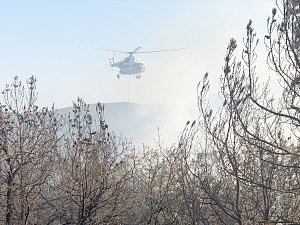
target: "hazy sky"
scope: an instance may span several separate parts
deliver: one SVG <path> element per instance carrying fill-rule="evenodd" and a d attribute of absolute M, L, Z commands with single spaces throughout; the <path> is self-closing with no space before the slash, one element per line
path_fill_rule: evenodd
<path fill-rule="evenodd" d="M 247 23 L 250 18 L 254 20 L 254 26 L 259 38 L 263 39 L 266 29 L 266 20 L 275 4 L 275 0 L 125 0 L 88 0 L 84 1 L 74 0 L 61 0 L 41 1 L 37 0 L 15 1 L 0 1 L 0 89 L 4 88 L 6 83 L 10 83 L 16 74 L 24 81 L 31 75 L 36 76 L 38 81 L 39 104 L 44 106 L 55 103 L 56 107 L 70 106 L 78 96 L 82 97 L 89 103 L 127 101 L 129 77 L 116 78 L 117 70 L 113 70 L 107 65 L 108 59 L 113 55 L 109 52 L 102 52 L 87 49 L 92 47 L 115 49 L 126 51 L 132 50 L 139 46 L 144 50 L 176 48 L 186 47 L 184 51 L 139 55 L 146 67 L 141 80 L 131 77 L 130 101 L 141 103 L 196 103 L 196 85 L 206 71 L 210 72 L 213 84 L 217 84 L 222 68 L 224 55 L 228 41 L 232 36 L 237 39 L 240 47 Z M 126 55 L 116 54 L 115 59 L 122 59 Z M 264 49 L 262 41 L 259 50 Z M 263 62 L 264 58 L 258 58 Z"/>

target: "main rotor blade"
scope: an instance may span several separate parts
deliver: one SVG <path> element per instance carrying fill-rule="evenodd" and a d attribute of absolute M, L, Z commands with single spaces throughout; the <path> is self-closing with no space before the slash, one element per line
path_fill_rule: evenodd
<path fill-rule="evenodd" d="M 128 54 L 134 54 L 142 47 L 137 47 L 136 49 L 131 52 L 128 52 Z"/>
<path fill-rule="evenodd" d="M 146 51 L 135 52 L 134 54 L 138 54 L 143 53 L 143 54 L 148 53 L 154 53 L 163 52 L 172 51 L 183 50 L 187 48 L 177 48 L 175 49 L 170 49 L 160 50 Z"/>
<path fill-rule="evenodd" d="M 92 49 L 104 51 L 116 52 L 123 53 L 127 54 L 127 52 L 115 50 L 109 49 L 95 48 Z"/>

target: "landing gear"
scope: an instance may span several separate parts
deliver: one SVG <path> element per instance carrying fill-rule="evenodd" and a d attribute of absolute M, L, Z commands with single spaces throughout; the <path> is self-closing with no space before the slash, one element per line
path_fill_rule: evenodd
<path fill-rule="evenodd" d="M 137 74 L 139 75 L 136 75 L 136 79 L 141 79 L 141 75 Z"/>
<path fill-rule="evenodd" d="M 120 74 L 117 74 L 117 78 L 119 79 L 120 78 Z"/>

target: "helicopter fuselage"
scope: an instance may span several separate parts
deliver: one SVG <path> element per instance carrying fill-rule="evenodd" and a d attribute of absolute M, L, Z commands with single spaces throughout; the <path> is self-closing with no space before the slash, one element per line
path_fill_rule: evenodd
<path fill-rule="evenodd" d="M 136 56 L 130 55 L 123 60 L 115 63 L 110 63 L 111 67 L 116 67 L 120 69 L 119 72 L 120 74 L 129 75 L 137 75 L 145 71 L 145 68 L 144 63 L 141 62 Z"/>

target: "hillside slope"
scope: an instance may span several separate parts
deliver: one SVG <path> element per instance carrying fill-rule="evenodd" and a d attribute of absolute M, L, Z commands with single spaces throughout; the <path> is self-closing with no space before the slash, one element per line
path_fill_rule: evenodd
<path fill-rule="evenodd" d="M 122 135 L 128 139 L 133 141 L 134 144 L 139 145 L 144 143 L 150 145 L 154 144 L 154 140 L 158 139 L 158 134 L 160 135 L 165 144 L 169 144 L 176 143 L 181 132 L 184 127 L 187 120 L 192 120 L 196 119 L 196 109 L 191 107 L 187 108 L 175 106 L 158 104 L 140 104 L 124 102 L 119 102 L 115 103 L 104 103 L 104 117 L 110 131 L 114 132 L 118 136 Z M 66 107 L 68 108 L 57 109 L 58 113 L 62 115 L 72 112 L 72 107 Z M 90 111 L 92 116 L 96 117 L 95 104 L 90 104 Z"/>

